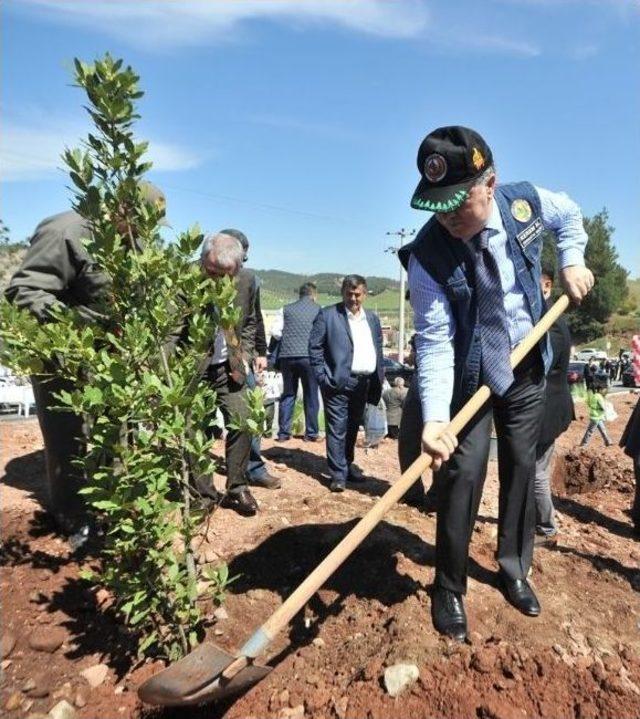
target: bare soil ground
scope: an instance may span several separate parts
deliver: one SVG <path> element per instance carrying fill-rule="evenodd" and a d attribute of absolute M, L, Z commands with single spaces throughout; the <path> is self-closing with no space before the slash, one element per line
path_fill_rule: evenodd
<path fill-rule="evenodd" d="M 110 611 L 108 597 L 79 580 L 78 570 L 97 561 L 72 555 L 65 540 L 55 535 L 41 507 L 44 464 L 36 421 L 1 423 L 2 459 L 2 574 L 1 583 L 3 648 L 1 710 L 8 717 L 42 716 L 63 698 L 76 705 L 77 717 L 173 719 L 272 717 L 404 718 L 423 719 L 434 717 L 514 719 L 523 717 L 630 718 L 640 717 L 640 545 L 633 539 L 628 511 L 634 491 L 631 463 L 616 446 L 605 450 L 598 435 L 587 451 L 573 451 L 585 428 L 584 405 L 577 405 L 578 418 L 558 443 L 562 455 L 553 478 L 561 531 L 556 547 L 536 549 L 532 580 L 544 609 L 537 620 L 523 617 L 505 601 L 495 582 L 497 467 L 491 461 L 480 512 L 472 540 L 467 609 L 471 636 L 466 644 L 456 645 L 437 636 L 430 622 L 430 589 L 433 580 L 435 517 L 398 505 L 270 648 L 271 675 L 235 702 L 182 711 L 141 708 L 134 691 L 141 680 L 161 668 L 158 661 L 136 666 L 131 644 Z M 263 442 L 272 471 L 284 479 L 280 491 L 255 490 L 262 509 L 257 518 L 242 518 L 227 509 L 215 512 L 199 551 L 203 562 L 227 561 L 237 580 L 231 585 L 225 607 L 229 615 L 213 624 L 210 639 L 229 649 L 237 648 L 311 570 L 398 475 L 395 442 L 386 439 L 377 450 L 358 449 L 356 459 L 369 481 L 337 496 L 326 489 L 324 445 L 293 440 L 285 445 Z M 382 680 L 386 666 L 407 661 L 419 666 L 420 678 L 396 699 L 387 695 Z M 620 417 L 608 429 L 617 440 L 636 400 L 633 394 L 612 398 Z M 93 689 L 80 672 L 101 663 L 109 668 L 103 681 Z M 48 643 L 50 651 L 33 648 Z"/>

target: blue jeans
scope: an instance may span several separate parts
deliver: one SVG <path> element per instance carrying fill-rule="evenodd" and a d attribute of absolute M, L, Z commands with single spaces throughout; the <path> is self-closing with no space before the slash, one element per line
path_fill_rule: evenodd
<path fill-rule="evenodd" d="M 613 444 L 607 432 L 605 422 L 602 420 L 596 421 L 591 419 L 581 442 L 579 446 L 587 446 L 595 430 L 598 429 L 604 441 L 606 446 Z"/>
<path fill-rule="evenodd" d="M 283 391 L 280 399 L 279 412 L 279 427 L 278 438 L 287 440 L 291 435 L 291 427 L 295 402 L 300 381 L 302 384 L 305 418 L 305 438 L 314 438 L 318 437 L 318 422 L 319 402 L 318 385 L 309 361 L 308 357 L 292 357 L 280 359 L 279 363 L 283 378 Z"/>

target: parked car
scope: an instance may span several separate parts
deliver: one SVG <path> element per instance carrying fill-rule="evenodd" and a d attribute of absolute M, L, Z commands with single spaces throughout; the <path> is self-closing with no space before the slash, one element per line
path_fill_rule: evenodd
<path fill-rule="evenodd" d="M 634 370 L 633 365 L 629 365 L 624 371 L 622 375 L 622 383 L 624 387 L 633 388 L 639 386 L 635 381 Z"/>
<path fill-rule="evenodd" d="M 412 367 L 401 363 L 388 357 L 384 357 L 383 362 L 384 374 L 387 381 L 392 385 L 395 378 L 399 376 L 405 380 L 405 384 L 408 386 L 413 376 L 414 370 Z"/>
<path fill-rule="evenodd" d="M 578 361 L 574 362 L 570 362 L 567 369 L 567 381 L 569 385 L 583 382 L 584 378 L 584 368 L 587 363 L 582 361 Z"/>
<path fill-rule="evenodd" d="M 575 355 L 575 360 L 578 361 L 588 362 L 591 358 L 595 358 L 597 360 L 607 359 L 607 353 L 603 350 L 599 350 L 595 348 L 585 348 L 578 351 Z"/>

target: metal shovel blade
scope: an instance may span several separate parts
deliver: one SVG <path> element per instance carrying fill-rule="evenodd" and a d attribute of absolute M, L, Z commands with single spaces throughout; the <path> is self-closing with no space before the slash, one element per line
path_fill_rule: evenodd
<path fill-rule="evenodd" d="M 214 700 L 242 693 L 258 682 L 270 672 L 271 668 L 251 663 L 238 671 L 233 677 L 225 678 L 221 673 L 238 658 L 211 643 L 203 643 L 189 654 L 150 678 L 139 687 L 138 694 L 141 700 L 149 704 L 167 706 L 186 706 Z"/>

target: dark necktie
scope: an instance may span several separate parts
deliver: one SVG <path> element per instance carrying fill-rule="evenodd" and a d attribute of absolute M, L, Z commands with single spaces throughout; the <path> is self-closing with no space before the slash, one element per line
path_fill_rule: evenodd
<path fill-rule="evenodd" d="M 481 372 L 482 380 L 497 396 L 503 396 L 514 381 L 514 377 L 510 362 L 510 342 L 504 305 L 504 297 L 497 263 L 488 248 L 489 230 L 485 229 L 472 239 L 475 250 L 475 279 L 478 308 L 478 315 L 481 334 Z"/>

